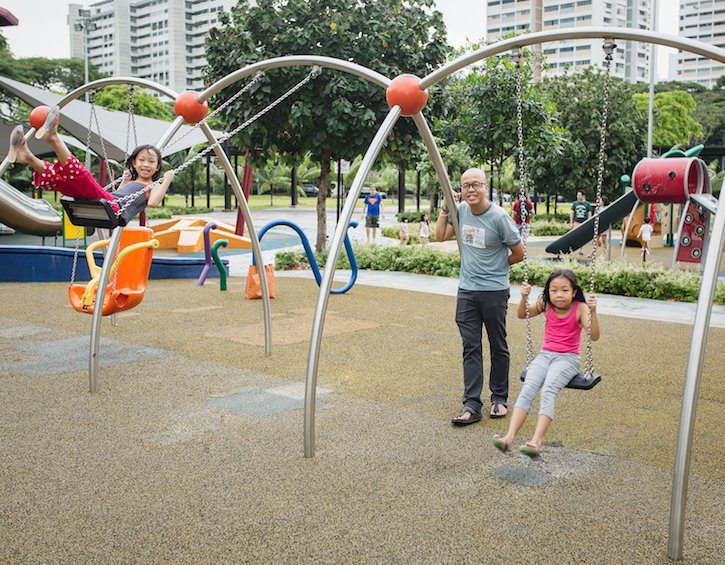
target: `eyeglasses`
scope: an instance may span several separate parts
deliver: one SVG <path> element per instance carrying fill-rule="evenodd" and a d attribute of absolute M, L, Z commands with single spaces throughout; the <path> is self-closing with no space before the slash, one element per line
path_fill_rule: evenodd
<path fill-rule="evenodd" d="M 464 183 L 460 185 L 461 190 L 469 190 L 467 189 L 472 188 L 475 190 L 479 190 L 485 186 L 485 184 L 481 182 L 477 181 L 469 183 Z"/>

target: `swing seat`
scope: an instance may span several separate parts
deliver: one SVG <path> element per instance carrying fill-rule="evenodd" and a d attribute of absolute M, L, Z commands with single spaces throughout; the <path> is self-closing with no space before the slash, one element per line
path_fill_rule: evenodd
<path fill-rule="evenodd" d="M 115 228 L 119 225 L 119 221 L 111 203 L 104 199 L 76 199 L 71 197 L 63 196 L 60 201 L 71 223 L 76 226 L 80 226 L 111 229 Z"/>
<path fill-rule="evenodd" d="M 104 293 L 102 315 L 105 316 L 133 308 L 141 302 L 145 293 L 154 249 L 159 245 L 158 239 L 152 239 L 153 230 L 145 227 L 124 228 L 120 239 L 118 259 L 112 268 L 109 281 Z M 76 311 L 92 314 L 94 310 L 98 284 L 102 269 L 96 265 L 92 252 L 99 247 L 109 244 L 109 240 L 102 240 L 87 247 L 86 255 L 91 276 L 91 281 L 85 285 L 73 284 L 69 286 L 69 297 L 71 305 Z M 115 286 L 113 281 L 115 276 Z"/>
<path fill-rule="evenodd" d="M 601 381 L 601 375 L 590 373 L 577 373 L 564 388 L 567 388 L 581 390 L 590 390 Z M 525 381 L 526 373 L 525 369 L 520 376 L 522 382 Z"/>

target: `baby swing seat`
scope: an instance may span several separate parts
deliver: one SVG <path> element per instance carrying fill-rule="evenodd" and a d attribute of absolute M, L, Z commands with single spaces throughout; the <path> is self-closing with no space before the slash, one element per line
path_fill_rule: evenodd
<path fill-rule="evenodd" d="M 133 308 L 142 301 L 146 288 L 154 249 L 160 245 L 157 239 L 152 239 L 153 230 L 145 227 L 124 228 L 120 238 L 119 253 L 110 273 L 110 281 L 104 292 L 102 311 L 103 316 Z M 102 269 L 96 265 L 93 255 L 94 250 L 108 244 L 110 240 L 102 240 L 89 245 L 85 252 L 92 279 L 86 285 L 74 284 L 69 285 L 69 298 L 72 306 L 76 311 L 93 314 L 97 288 Z"/>

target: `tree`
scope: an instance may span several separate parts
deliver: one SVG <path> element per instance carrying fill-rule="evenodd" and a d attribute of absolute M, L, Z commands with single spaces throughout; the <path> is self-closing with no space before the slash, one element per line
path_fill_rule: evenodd
<path fill-rule="evenodd" d="M 516 95 L 517 71 L 510 57 L 488 57 L 481 65 L 451 85 L 448 103 L 448 117 L 441 122 L 445 138 L 451 141 L 460 141 L 466 144 L 478 163 L 490 162 L 495 169 L 498 182 L 499 204 L 503 197 L 502 183 L 504 163 L 509 158 L 517 155 L 518 141 L 517 102 Z M 525 156 L 535 155 L 541 147 L 555 147 L 557 132 L 553 124 L 554 106 L 540 90 L 530 85 L 531 67 L 523 60 L 521 67 L 522 121 L 522 132 L 524 136 Z M 490 184 L 493 191 L 495 180 L 491 179 Z"/>
<path fill-rule="evenodd" d="M 385 2 L 361 0 L 352 4 L 345 0 L 260 0 L 254 7 L 246 0 L 241 0 L 229 14 L 220 13 L 221 28 L 211 30 L 207 43 L 207 79 L 216 80 L 250 63 L 288 54 L 327 55 L 354 62 L 391 77 L 407 72 L 422 76 L 439 66 L 448 52 L 442 15 L 433 9 L 433 0 L 389 0 Z M 290 160 L 309 151 L 320 164 L 320 181 L 317 205 L 317 251 L 324 249 L 326 238 L 325 199 L 328 193 L 331 161 L 343 158 L 350 160 L 365 151 L 388 110 L 383 90 L 365 80 L 342 72 L 326 69 L 322 74 L 299 90 L 293 98 L 238 134 L 234 141 L 238 147 L 262 148 L 262 159 L 272 151 L 289 156 Z M 228 128 L 248 118 L 306 76 L 310 69 L 282 68 L 267 71 L 264 79 L 245 96 L 231 104 L 224 113 L 223 119 Z M 397 148 L 399 156 L 411 141 L 405 134 L 410 125 L 402 124 L 396 128 L 393 138 L 402 142 Z M 240 86 L 233 85 L 217 96 L 217 103 L 231 96 Z"/>
<path fill-rule="evenodd" d="M 133 95 L 133 110 L 134 114 L 166 121 L 172 121 L 175 117 L 172 105 L 162 101 L 139 88 L 134 88 Z M 125 112 L 129 112 L 129 94 L 128 87 L 124 85 L 113 85 L 100 89 L 96 94 L 96 104 L 103 107 Z"/>
<path fill-rule="evenodd" d="M 569 138 L 560 157 L 552 161 L 548 167 L 549 182 L 557 187 L 557 191 L 572 199 L 578 189 L 585 190 L 591 200 L 596 189 L 601 131 L 605 74 L 599 69 L 590 67 L 580 72 L 545 79 L 541 87 L 556 105 L 558 125 L 568 132 Z M 634 166 L 645 154 L 646 128 L 646 117 L 638 110 L 633 96 L 634 90 L 631 85 L 619 79 L 611 78 L 605 151 L 603 191 L 610 199 L 619 196 L 619 179 L 622 174 L 630 174 Z"/>
<path fill-rule="evenodd" d="M 667 92 L 655 93 L 653 101 L 653 127 L 652 144 L 660 146 L 687 145 L 694 144 L 694 140 L 702 135 L 702 127 L 692 116 L 696 104 L 692 95 L 687 92 L 679 90 L 672 90 Z M 637 93 L 634 95 L 638 109 L 643 115 L 648 115 L 649 99 L 649 94 Z"/>

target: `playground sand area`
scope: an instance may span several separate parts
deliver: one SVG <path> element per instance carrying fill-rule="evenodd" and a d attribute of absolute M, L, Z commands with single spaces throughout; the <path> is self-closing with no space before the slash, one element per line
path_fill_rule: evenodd
<path fill-rule="evenodd" d="M 103 319 L 98 393 L 88 393 L 88 347 L 91 318 L 70 309 L 65 283 L 0 283 L 0 453 L 0 563 L 491 563 L 495 561 L 553 563 L 666 563 L 672 472 L 691 325 L 601 315 L 602 339 L 594 344 L 595 364 L 604 381 L 591 391 L 563 390 L 538 464 L 520 455 L 501 456 L 490 444 L 492 434 L 504 431 L 509 419 L 483 422 L 457 429 L 449 421 L 459 411 L 462 388 L 460 338 L 454 321 L 455 297 L 356 285 L 348 293 L 329 297 L 317 379 L 315 458 L 303 457 L 303 396 L 311 327 L 318 289 L 310 279 L 278 277 L 272 308 L 272 354 L 265 357 L 262 303 L 243 299 L 244 278 L 232 278 L 225 293 L 214 279 L 197 288 L 192 280 L 152 280 L 141 306 L 118 315 L 117 327 Z M 706 348 L 691 461 L 682 563 L 721 563 L 725 544 L 725 434 L 724 329 L 712 328 Z M 510 409 L 520 389 L 519 374 L 526 362 L 525 326 L 510 305 L 508 324 L 512 363 Z M 531 436 L 535 418 L 528 419 L 517 444 Z M 532 323 L 534 344 L 540 344 L 544 328 Z"/>

